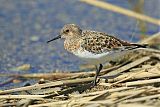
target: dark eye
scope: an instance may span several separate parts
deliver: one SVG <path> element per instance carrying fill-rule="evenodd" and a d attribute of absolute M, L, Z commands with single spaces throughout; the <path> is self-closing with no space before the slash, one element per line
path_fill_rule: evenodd
<path fill-rule="evenodd" d="M 68 28 L 65 32 L 69 33 L 67 32 L 69 32 Z"/>

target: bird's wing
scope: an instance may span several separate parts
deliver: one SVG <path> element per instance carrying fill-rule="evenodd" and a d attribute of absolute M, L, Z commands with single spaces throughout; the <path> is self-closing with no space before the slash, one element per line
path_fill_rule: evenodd
<path fill-rule="evenodd" d="M 141 45 L 135 45 L 134 43 L 134 45 L 130 43 L 119 39 L 113 36 L 109 35 L 105 33 L 92 31 L 86 31 L 84 32 L 83 33 L 83 37 L 82 35 L 83 42 L 81 46 L 86 50 L 93 53 L 98 54 L 110 51 L 121 51 L 134 49 L 139 47 Z"/>

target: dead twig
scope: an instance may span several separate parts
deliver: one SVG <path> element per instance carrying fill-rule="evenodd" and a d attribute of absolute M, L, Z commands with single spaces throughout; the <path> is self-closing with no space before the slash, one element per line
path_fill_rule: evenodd
<path fill-rule="evenodd" d="M 119 74 L 132 68 L 150 59 L 151 56 L 145 56 L 147 57 L 143 57 L 134 61 L 135 62 L 132 62 L 123 66 L 118 69 L 111 72 L 107 74 L 102 76 L 102 77 L 115 75 L 118 74 Z"/>
<path fill-rule="evenodd" d="M 90 1 L 92 0 L 81 0 L 79 1 L 84 2 L 98 7 L 108 10 L 119 13 L 132 17 L 140 20 L 152 23 L 158 25 L 160 25 L 160 20 L 147 16 L 139 13 L 133 12 L 135 11 L 128 10 L 118 6 L 105 2 L 104 1 L 94 0 Z"/>
<path fill-rule="evenodd" d="M 141 85 L 155 83 L 160 83 L 160 78 L 156 78 L 158 79 L 153 79 L 145 80 L 141 80 L 129 82 L 124 83 L 125 86 L 130 86 Z"/>
<path fill-rule="evenodd" d="M 131 102 L 129 103 L 133 102 L 137 102 L 146 100 L 155 98 L 159 98 L 160 96 L 160 94 L 154 94 L 156 95 L 151 95 L 143 97 L 136 98 L 124 101 L 123 102 L 128 103 Z"/>

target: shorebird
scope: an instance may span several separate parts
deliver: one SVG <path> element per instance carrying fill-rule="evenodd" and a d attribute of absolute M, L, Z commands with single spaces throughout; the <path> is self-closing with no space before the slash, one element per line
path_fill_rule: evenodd
<path fill-rule="evenodd" d="M 95 78 L 93 82 L 93 85 L 96 85 L 97 83 L 96 81 L 100 71 L 101 71 L 103 67 L 102 63 L 103 64 L 107 62 L 112 61 L 131 51 L 141 48 L 145 48 L 145 46 L 140 44 L 132 43 L 119 39 L 114 36 L 110 35 L 106 33 L 88 30 L 83 30 L 78 26 L 74 24 L 67 24 L 63 26 L 63 27 L 60 31 L 59 35 L 56 37 L 46 42 L 48 43 L 55 40 L 62 38 L 64 38 L 65 39 L 64 44 L 64 48 L 68 51 L 79 57 L 84 60 L 90 64 L 94 64 L 96 67 L 96 71 Z"/>

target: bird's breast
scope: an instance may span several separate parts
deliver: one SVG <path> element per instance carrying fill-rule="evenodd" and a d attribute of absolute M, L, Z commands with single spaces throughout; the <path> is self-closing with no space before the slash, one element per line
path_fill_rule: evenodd
<path fill-rule="evenodd" d="M 68 51 L 72 53 L 75 53 L 79 48 L 80 50 L 81 43 L 80 42 L 82 41 L 75 39 L 73 40 L 65 40 L 64 43 L 64 48 Z"/>

